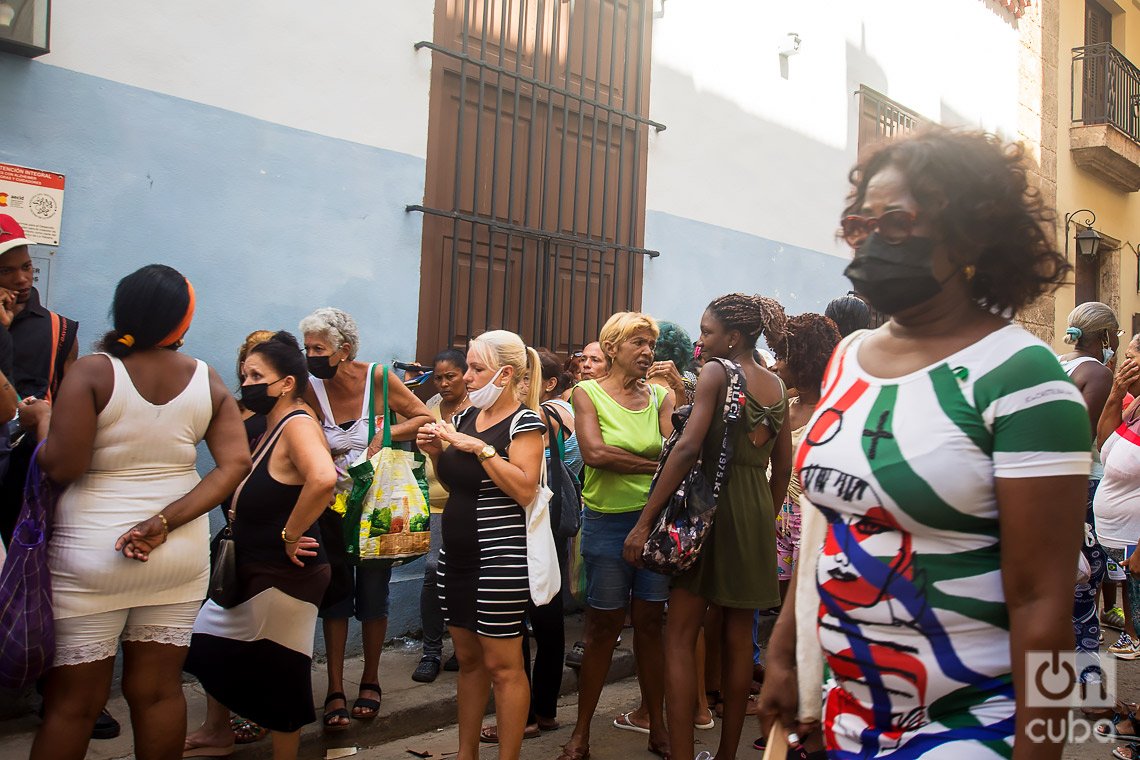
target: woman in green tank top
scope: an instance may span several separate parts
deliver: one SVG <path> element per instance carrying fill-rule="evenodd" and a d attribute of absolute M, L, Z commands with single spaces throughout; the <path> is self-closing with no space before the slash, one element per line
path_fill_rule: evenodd
<path fill-rule="evenodd" d="M 587 599 L 585 645 L 579 684 L 579 707 L 576 727 L 559 760 L 582 760 L 589 755 L 590 725 L 631 599 L 631 613 L 637 641 L 637 671 L 644 704 L 649 707 L 650 725 L 649 750 L 664 756 L 669 748 L 663 713 L 664 685 L 663 613 L 669 586 L 668 577 L 630 566 L 622 557 L 622 546 L 644 507 L 665 436 L 671 433 L 672 404 L 665 389 L 643 381 L 652 363 L 658 328 L 651 316 L 623 311 L 611 317 L 601 331 L 600 344 L 611 364 L 609 375 L 600 380 L 585 380 L 573 392 L 577 438 L 585 464 L 583 494 L 584 510 L 581 545 L 586 568 Z"/>

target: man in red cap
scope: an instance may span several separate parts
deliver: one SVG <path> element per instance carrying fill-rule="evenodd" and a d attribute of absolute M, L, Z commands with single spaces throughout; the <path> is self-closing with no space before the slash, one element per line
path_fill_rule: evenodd
<path fill-rule="evenodd" d="M 27 238 L 21 226 L 10 215 L 0 214 L 0 329 L 0 354 L 0 369 L 12 382 L 21 399 L 35 397 L 50 401 L 57 391 L 67 369 L 78 357 L 77 322 L 50 311 L 41 304 L 38 292 L 34 286 L 34 268 L 28 248 L 35 242 Z M 24 485 L 35 444 L 30 435 L 9 450 L 8 430 L 5 425 L 0 431 L 0 448 L 8 454 L 7 469 L 0 481 L 0 538 L 8 543 L 21 507 Z M 92 734 L 93 738 L 108 739 L 120 735 L 120 725 L 104 708 Z M 10 363 L 3 367 L 4 342 L 10 342 Z M 8 381 L 0 378 L 0 387 Z"/>

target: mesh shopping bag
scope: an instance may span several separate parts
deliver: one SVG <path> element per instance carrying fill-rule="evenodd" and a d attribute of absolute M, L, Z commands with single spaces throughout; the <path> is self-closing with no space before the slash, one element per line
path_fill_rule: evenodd
<path fill-rule="evenodd" d="M 21 689 L 33 683 L 50 667 L 54 655 L 55 643 L 50 570 L 48 566 L 47 549 L 51 517 L 60 491 L 40 470 L 37 463 L 38 445 L 30 465 L 22 508 L 0 576 L 0 688 Z"/>

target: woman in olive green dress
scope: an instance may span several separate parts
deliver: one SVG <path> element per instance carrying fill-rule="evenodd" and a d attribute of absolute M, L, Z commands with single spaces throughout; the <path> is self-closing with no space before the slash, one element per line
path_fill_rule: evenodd
<path fill-rule="evenodd" d="M 729 433 L 733 448 L 726 486 L 721 491 L 714 521 L 695 566 L 674 579 L 665 636 L 666 658 L 666 703 L 672 760 L 693 760 L 694 746 L 692 708 L 696 695 L 694 648 L 704 614 L 710 604 L 723 606 L 722 647 L 722 688 L 725 709 L 717 760 L 734 758 L 745 718 L 752 671 L 752 631 L 754 610 L 781 604 L 776 570 L 775 507 L 785 498 L 792 462 L 790 430 L 784 423 L 787 410 L 787 392 L 777 376 L 754 361 L 754 349 L 761 334 L 773 345 L 783 337 L 786 320 L 782 307 L 772 299 L 736 293 L 713 300 L 701 319 L 701 356 L 728 359 L 741 367 L 747 400 L 742 418 Z M 625 542 L 625 560 L 638 564 L 648 534 L 668 499 L 704 450 L 703 467 L 707 478 L 713 478 L 724 433 L 723 412 L 729 374 L 719 362 L 707 362 L 698 380 L 693 406 L 685 430 L 665 462 L 639 522 Z M 770 482 L 765 471 L 770 460 L 773 472 Z"/>

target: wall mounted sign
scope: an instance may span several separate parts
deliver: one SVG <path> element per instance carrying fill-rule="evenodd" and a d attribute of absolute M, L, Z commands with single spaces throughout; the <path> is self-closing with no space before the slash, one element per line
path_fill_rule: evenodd
<path fill-rule="evenodd" d="M 28 238 L 38 244 L 56 246 L 60 245 L 60 236 L 65 179 L 63 174 L 0 163 L 0 212 L 12 216 L 23 228 Z"/>

